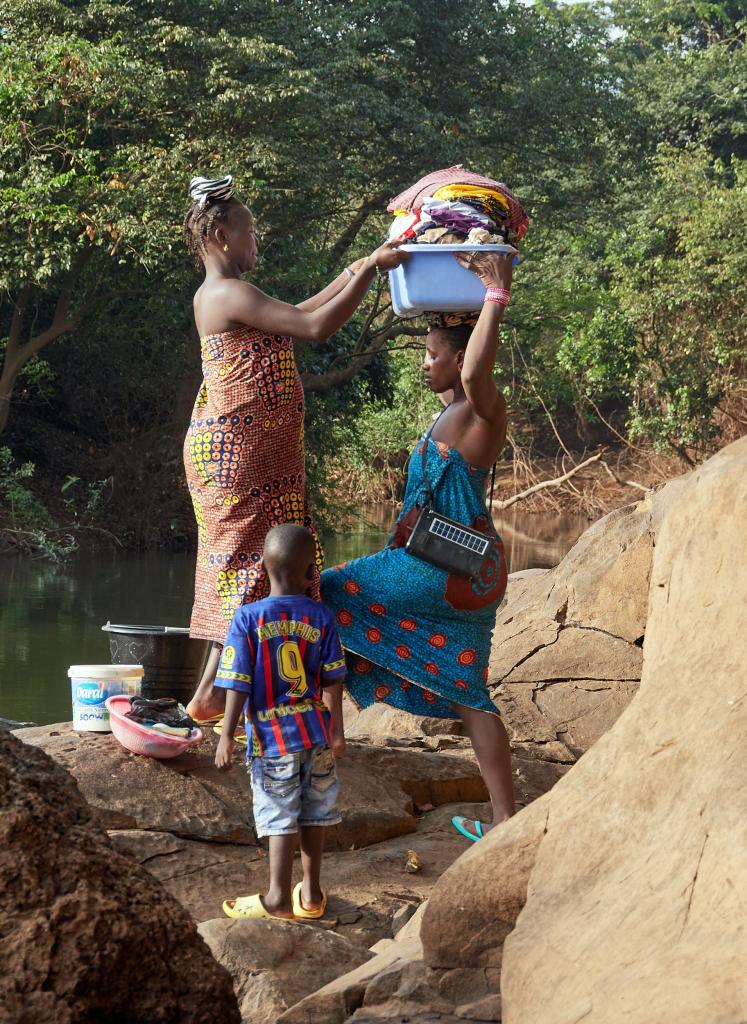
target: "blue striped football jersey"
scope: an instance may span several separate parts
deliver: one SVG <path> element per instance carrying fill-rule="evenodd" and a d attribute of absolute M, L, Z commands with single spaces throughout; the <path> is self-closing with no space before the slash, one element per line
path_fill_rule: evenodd
<path fill-rule="evenodd" d="M 333 616 L 326 606 L 303 595 L 269 597 L 243 606 L 236 611 L 222 650 L 215 686 L 246 693 L 245 712 L 249 754 L 264 756 L 277 756 L 329 743 L 329 713 L 322 700 L 323 686 L 342 682 L 345 675 L 345 661 Z"/>

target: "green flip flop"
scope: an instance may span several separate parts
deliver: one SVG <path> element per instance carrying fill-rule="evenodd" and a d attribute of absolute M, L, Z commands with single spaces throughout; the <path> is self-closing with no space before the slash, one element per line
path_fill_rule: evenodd
<path fill-rule="evenodd" d="M 482 838 L 485 834 L 482 822 L 475 819 L 469 819 L 463 816 L 454 816 L 451 820 L 452 824 L 459 833 L 472 842 L 475 842 Z M 475 828 L 475 832 L 469 831 L 465 826 L 466 821 L 474 821 Z"/>

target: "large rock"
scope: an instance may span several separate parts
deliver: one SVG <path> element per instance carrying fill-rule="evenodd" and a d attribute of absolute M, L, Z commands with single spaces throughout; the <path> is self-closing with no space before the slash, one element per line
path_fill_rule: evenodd
<path fill-rule="evenodd" d="M 366 1003 L 370 991 L 369 1006 L 389 1000 L 401 987 L 405 980 L 414 981 L 419 988 L 422 978 L 422 944 L 420 940 L 420 927 L 424 905 L 400 931 L 392 941 L 385 940 L 376 947 L 376 956 L 349 972 L 345 973 L 295 1004 L 277 1019 L 279 1024 L 342 1024 Z M 404 999 L 397 1000 L 398 1015 L 405 1011 Z"/>
<path fill-rule="evenodd" d="M 274 1024 L 286 1009 L 343 974 L 355 969 L 372 958 L 373 954 L 364 946 L 356 945 L 338 935 L 310 925 L 272 920 L 231 921 L 224 918 L 206 921 L 198 929 L 210 948 L 215 958 L 232 975 L 243 1023 L 248 1024 Z"/>
<path fill-rule="evenodd" d="M 572 762 L 608 730 L 635 693 L 640 677 L 650 575 L 655 539 L 666 512 L 682 492 L 683 480 L 676 480 L 637 503 L 615 511 L 590 526 L 555 569 L 517 573 L 510 577 L 506 602 L 499 611 L 493 636 L 489 681 L 490 693 L 502 711 L 515 748 L 551 761 Z"/>
<path fill-rule="evenodd" d="M 668 511 L 679 499 L 686 484 L 684 477 L 669 482 L 660 491 L 649 494 L 639 502 L 616 510 L 594 523 L 580 538 L 550 575 L 551 587 L 548 591 L 544 610 L 549 618 L 564 624 L 578 624 L 622 638 L 632 643 L 642 640 L 646 629 L 649 582 L 656 535 Z"/>
<path fill-rule="evenodd" d="M 747 437 L 722 451 L 678 487 L 678 500 L 657 532 L 643 673 L 640 689 L 618 720 L 552 790 L 473 847 L 446 871 L 431 894 L 421 930 L 425 972 L 451 1007 L 464 1006 L 464 972 L 487 977 L 496 996 L 500 971 L 504 1024 L 571 1024 L 582 1019 L 593 1024 L 633 1020 L 640 1024 L 701 1024 L 705 1021 L 739 1024 L 747 1018 L 747 932 L 744 927 L 744 893 L 747 886 L 747 775 L 744 752 L 747 718 L 746 663 L 747 547 L 744 543 L 744 517 L 733 512 L 747 507 Z"/>
<path fill-rule="evenodd" d="M 192 749 L 180 757 L 162 761 L 130 753 L 111 735 L 74 731 L 70 722 L 19 730 L 15 733 L 25 742 L 40 747 L 74 776 L 98 823 L 108 829 L 144 829 L 223 842 L 253 843 L 255 839 L 251 821 L 251 809 L 246 797 L 247 784 L 237 772 L 221 773 L 213 765 L 215 742 L 210 732 L 199 749 Z"/>
<path fill-rule="evenodd" d="M 476 984 L 489 975 L 494 993 L 498 991 L 503 943 L 513 928 L 526 900 L 528 882 L 547 823 L 549 793 L 470 848 L 443 875 L 431 894 L 421 930 L 425 961 L 447 990 L 455 977 L 472 976 Z M 461 996 L 451 988 L 452 1003 L 456 1004 Z"/>
<path fill-rule="evenodd" d="M 228 974 L 213 959 L 184 910 L 163 889 L 159 883 L 113 849 L 105 834 L 91 822 L 91 815 L 72 778 L 41 751 L 26 745 L 6 732 L 0 732 L 0 937 L 3 953 L 0 963 L 0 1019 L 18 1024 L 87 1024 L 93 1020 L 134 1024 L 206 1024 L 219 1019 L 238 1024 L 239 1014 Z"/>
<path fill-rule="evenodd" d="M 376 703 L 358 712 L 349 710 L 346 719 L 346 736 L 351 739 L 361 740 L 374 745 L 393 746 L 410 746 L 433 750 L 460 746 L 469 748 L 469 740 L 462 735 L 462 725 L 460 721 L 412 715 L 384 703 Z"/>
<path fill-rule="evenodd" d="M 424 963 L 421 925 L 428 904 L 424 904 L 392 940 L 383 940 L 374 946 L 375 958 L 353 971 L 340 977 L 295 1005 L 279 1018 L 278 1024 L 342 1024 L 372 1024 L 376 1022 L 408 1021 L 412 1024 L 460 1024 L 501 1020 L 500 996 L 490 988 L 495 984 L 497 972 L 489 968 L 452 969 L 444 974 L 428 969 Z"/>
<path fill-rule="evenodd" d="M 747 931 L 744 924 L 744 894 L 747 889 L 747 773 L 744 754 L 747 731 L 747 690 L 744 667 L 747 662 L 747 546 L 744 539 L 747 502 L 747 441 L 746 437 L 723 450 L 692 475 L 659 534 L 654 558 L 644 671 L 638 696 L 612 730 L 546 798 L 549 820 L 538 850 L 525 908 L 506 945 L 503 978 L 505 1020 L 511 1024 L 558 1024 L 583 1017 L 594 1024 L 626 1018 L 642 1024 L 740 1022 L 747 1018 Z"/>
<path fill-rule="evenodd" d="M 642 656 L 641 649 L 619 638 L 591 629 L 568 626 L 559 631 L 552 643 L 543 645 L 513 667 L 503 679 L 503 683 L 517 683 L 546 684 L 564 680 L 640 680 Z"/>
<path fill-rule="evenodd" d="M 128 753 L 113 736 L 75 732 L 69 723 L 17 730 L 23 741 L 39 746 L 74 775 L 98 822 L 109 830 L 139 830 L 173 834 L 181 838 L 226 843 L 255 844 L 251 813 L 251 789 L 243 762 L 244 752 L 237 752 L 234 769 L 226 774 L 214 768 L 216 738 L 210 730 L 201 745 L 178 758 L 162 761 Z M 350 756 L 339 762 L 341 824 L 327 831 L 327 849 L 347 850 L 415 831 L 415 805 L 483 801 L 488 795 L 473 757 L 394 749 L 390 750 L 350 743 Z"/>
<path fill-rule="evenodd" d="M 539 687 L 534 693 L 534 706 L 545 721 L 550 720 L 554 722 L 559 741 L 572 750 L 581 752 L 589 749 L 619 716 L 632 699 L 638 687 L 638 681 L 580 679 L 560 682 Z"/>
<path fill-rule="evenodd" d="M 419 750 L 385 749 L 358 744 L 349 744 L 350 756 L 340 761 L 338 767 L 340 782 L 342 824 L 329 830 L 327 848 L 349 849 L 352 844 L 362 846 L 415 830 L 414 809 L 428 805 L 433 806 L 461 801 L 471 802 L 487 800 L 488 794 L 474 758 L 457 754 L 425 753 Z M 397 826 L 390 829 L 385 818 Z"/>

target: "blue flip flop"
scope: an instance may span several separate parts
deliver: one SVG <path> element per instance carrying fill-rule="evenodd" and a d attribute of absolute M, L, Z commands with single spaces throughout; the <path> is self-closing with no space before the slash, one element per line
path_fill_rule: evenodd
<path fill-rule="evenodd" d="M 482 823 L 478 820 L 474 819 L 468 819 L 463 816 L 454 816 L 451 820 L 452 824 L 459 833 L 472 842 L 475 842 L 482 838 L 485 834 Z M 465 822 L 474 820 L 475 828 L 475 833 L 471 832 L 465 828 Z"/>

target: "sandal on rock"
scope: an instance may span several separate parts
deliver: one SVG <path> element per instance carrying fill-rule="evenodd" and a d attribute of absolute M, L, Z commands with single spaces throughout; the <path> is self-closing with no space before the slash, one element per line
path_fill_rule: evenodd
<path fill-rule="evenodd" d="M 457 831 L 472 842 L 476 842 L 486 834 L 482 822 L 475 819 L 469 819 L 463 816 L 455 816 L 450 820 Z M 469 821 L 474 821 L 475 832 L 472 832 L 467 829 L 465 823 Z"/>
<path fill-rule="evenodd" d="M 295 887 L 292 894 L 292 899 L 293 911 L 296 918 L 303 919 L 319 919 L 323 917 L 326 911 L 328 898 L 326 892 L 322 891 L 322 899 L 321 908 L 314 910 L 308 910 L 303 907 L 301 895 L 302 883 L 299 882 Z"/>
<path fill-rule="evenodd" d="M 239 897 L 234 900 L 225 900 L 222 905 L 223 912 L 232 919 L 268 919 L 288 921 L 292 922 L 293 918 L 279 917 L 268 912 L 263 903 L 259 894 L 249 896 Z"/>
<path fill-rule="evenodd" d="M 246 732 L 238 727 L 234 735 L 234 739 L 237 744 L 245 746 L 247 745 L 247 737 Z M 221 715 L 216 721 L 213 727 L 214 733 L 218 736 L 220 736 L 222 732 L 223 722 L 223 716 Z"/>
<path fill-rule="evenodd" d="M 201 726 L 208 725 L 212 725 L 218 722 L 222 722 L 224 716 L 224 712 L 220 712 L 206 718 L 202 719 L 194 719 L 197 725 Z"/>

